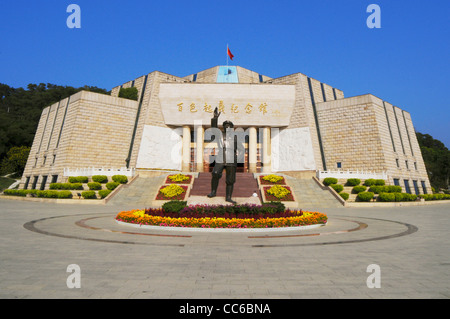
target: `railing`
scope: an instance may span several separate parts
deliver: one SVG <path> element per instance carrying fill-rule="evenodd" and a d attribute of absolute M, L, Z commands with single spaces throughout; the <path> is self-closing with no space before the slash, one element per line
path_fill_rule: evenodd
<path fill-rule="evenodd" d="M 133 177 L 135 173 L 135 168 L 121 168 L 117 169 L 113 168 L 75 168 L 77 169 L 64 168 L 64 176 L 68 177 L 73 176 L 83 176 L 104 175 L 108 176 L 119 175 L 124 175 L 128 177 Z"/>
<path fill-rule="evenodd" d="M 362 171 L 356 170 L 358 171 L 351 171 L 347 170 L 347 171 L 342 170 L 332 171 L 323 171 L 318 170 L 316 173 L 317 178 L 322 179 L 329 177 L 335 177 L 333 178 L 343 179 L 356 178 L 365 180 L 366 179 L 380 179 L 387 180 L 388 176 L 386 172 L 382 172 Z"/>

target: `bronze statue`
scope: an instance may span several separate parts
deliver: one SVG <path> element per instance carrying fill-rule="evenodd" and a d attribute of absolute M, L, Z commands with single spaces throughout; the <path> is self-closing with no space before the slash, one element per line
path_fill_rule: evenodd
<path fill-rule="evenodd" d="M 237 203 L 232 200 L 233 189 L 236 178 L 237 156 L 237 138 L 233 131 L 234 125 L 231 121 L 223 121 L 224 134 L 219 139 L 217 135 L 216 138 L 219 150 L 218 154 L 215 159 L 215 163 L 212 171 L 211 188 L 211 193 L 207 195 L 210 198 L 215 197 L 220 178 L 222 177 L 222 173 L 225 168 L 226 172 L 226 201 L 235 204 Z M 218 118 L 221 114 L 216 107 L 214 111 L 214 116 L 211 120 L 211 127 L 218 129 Z"/>

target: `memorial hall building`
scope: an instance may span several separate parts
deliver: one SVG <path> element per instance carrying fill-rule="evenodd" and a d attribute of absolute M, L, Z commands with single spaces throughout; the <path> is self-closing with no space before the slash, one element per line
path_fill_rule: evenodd
<path fill-rule="evenodd" d="M 191 172 L 211 172 L 217 145 L 210 133 L 211 121 L 215 107 L 220 113 L 219 124 L 226 120 L 233 122 L 235 131 L 243 132 L 243 160 L 238 163 L 237 172 L 272 173 L 285 173 L 294 176 L 315 176 L 322 178 L 339 174 L 357 177 L 376 177 L 386 179 L 386 184 L 403 186 L 403 191 L 420 194 L 430 192 L 431 188 L 410 113 L 372 94 L 344 97 L 344 91 L 301 73 L 274 78 L 237 66 L 216 66 L 181 78 L 157 70 L 112 88 L 110 95 L 82 91 L 45 108 L 42 113 L 21 182 L 20 188 L 47 189 L 51 182 L 65 182 L 72 171 L 87 172 L 90 168 L 130 175 L 153 170 Z M 139 91 L 137 101 L 119 97 L 120 89 L 134 87 Z"/>

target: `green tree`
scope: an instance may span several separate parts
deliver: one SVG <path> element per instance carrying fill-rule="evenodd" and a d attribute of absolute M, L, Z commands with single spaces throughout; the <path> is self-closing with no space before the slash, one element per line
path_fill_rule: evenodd
<path fill-rule="evenodd" d="M 22 175 L 24 169 L 27 161 L 30 150 L 30 147 L 24 146 L 17 147 L 15 146 L 10 149 L 7 153 L 7 156 L 3 159 L 1 163 L 0 170 L 2 174 L 15 173 L 18 175 Z"/>
<path fill-rule="evenodd" d="M 127 88 L 120 88 L 118 96 L 120 97 L 137 101 L 138 99 L 138 91 L 136 87 L 131 87 Z"/>
<path fill-rule="evenodd" d="M 97 87 L 85 86 L 77 88 L 69 86 L 62 86 L 51 84 L 29 84 L 26 89 L 22 88 L 14 88 L 0 82 L 0 162 L 6 158 L 8 150 L 15 146 L 31 146 L 42 111 L 46 107 L 80 91 L 85 90 L 98 93 L 109 94 L 106 90 Z"/>
<path fill-rule="evenodd" d="M 434 138 L 428 134 L 424 134 L 417 132 L 416 134 L 430 181 L 431 185 L 437 190 L 442 189 L 448 189 L 449 185 L 450 171 L 450 152 L 442 142 Z"/>

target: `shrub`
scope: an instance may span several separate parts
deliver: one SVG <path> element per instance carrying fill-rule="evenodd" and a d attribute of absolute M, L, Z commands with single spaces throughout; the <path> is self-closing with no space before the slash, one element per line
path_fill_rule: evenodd
<path fill-rule="evenodd" d="M 91 191 L 85 191 L 81 193 L 82 197 L 85 199 L 97 199 L 95 192 L 96 191 L 89 190 Z"/>
<path fill-rule="evenodd" d="M 73 195 L 72 194 L 69 190 L 63 190 L 58 192 L 58 198 L 64 198 L 62 199 L 68 198 L 72 198 Z"/>
<path fill-rule="evenodd" d="M 123 175 L 113 175 L 112 178 L 113 181 L 121 184 L 125 184 L 129 181 L 128 180 L 127 176 Z"/>
<path fill-rule="evenodd" d="M 277 201 L 269 201 L 271 202 L 266 202 L 262 204 L 262 207 L 274 207 L 276 208 L 276 212 L 280 213 L 285 211 L 286 209 L 285 204 L 281 202 Z"/>
<path fill-rule="evenodd" d="M 367 187 L 366 186 L 358 185 L 356 186 L 354 186 L 352 190 L 352 192 L 358 194 L 358 193 L 366 191 Z"/>
<path fill-rule="evenodd" d="M 44 198 L 58 198 L 58 195 L 59 191 L 53 190 L 40 190 L 35 194 L 39 197 Z"/>
<path fill-rule="evenodd" d="M 364 185 L 367 186 L 371 186 L 375 185 L 375 179 L 367 179 L 366 181 L 365 179 Z"/>
<path fill-rule="evenodd" d="M 105 183 L 107 184 L 105 185 L 107 189 L 112 191 L 113 190 L 118 186 L 121 184 L 118 182 L 107 182 L 109 183 Z"/>
<path fill-rule="evenodd" d="M 102 188 L 101 184 L 98 182 L 91 182 L 87 184 L 89 185 L 88 186 L 90 190 L 101 190 Z"/>
<path fill-rule="evenodd" d="M 106 190 L 99 190 L 98 195 L 99 193 L 100 198 L 102 199 L 108 196 L 112 191 L 108 189 L 104 189 Z"/>
<path fill-rule="evenodd" d="M 92 180 L 93 182 L 102 183 L 107 183 L 108 181 L 108 179 L 106 175 L 94 175 L 92 176 Z"/>
<path fill-rule="evenodd" d="M 88 181 L 88 177 L 86 176 L 79 176 L 75 177 L 69 177 L 68 182 L 71 183 L 87 183 Z"/>
<path fill-rule="evenodd" d="M 332 187 L 337 193 L 341 193 L 339 192 L 343 191 L 344 187 L 342 185 L 338 184 L 333 184 L 328 186 Z"/>
<path fill-rule="evenodd" d="M 83 187 L 81 183 L 51 183 L 48 187 L 52 190 L 83 190 Z"/>
<path fill-rule="evenodd" d="M 187 206 L 187 201 L 174 200 L 166 202 L 162 205 L 162 209 L 167 212 L 178 213 L 184 208 Z"/>
<path fill-rule="evenodd" d="M 349 194 L 345 192 L 340 192 L 339 194 L 345 201 L 348 200 L 349 196 Z"/>
<path fill-rule="evenodd" d="M 450 199 L 450 195 L 446 194 L 424 194 L 420 196 L 423 198 L 424 198 L 425 201 L 436 200 L 446 200 Z"/>
<path fill-rule="evenodd" d="M 360 184 L 361 182 L 361 180 L 356 178 L 351 178 L 347 180 L 347 185 L 350 186 L 356 186 Z"/>
<path fill-rule="evenodd" d="M 391 202 L 395 201 L 395 193 L 380 193 L 378 197 L 379 200 L 383 202 Z"/>
<path fill-rule="evenodd" d="M 330 178 L 326 178 L 323 180 L 323 184 L 326 186 L 332 185 L 333 184 L 337 184 L 338 181 L 337 178 L 333 178 L 329 177 Z"/>
<path fill-rule="evenodd" d="M 361 201 L 367 202 L 373 199 L 374 195 L 374 193 L 372 192 L 367 192 L 363 191 L 365 192 L 361 192 L 357 195 L 357 199 Z"/>
<path fill-rule="evenodd" d="M 375 181 L 375 185 L 379 186 L 383 186 L 385 185 L 385 181 L 382 179 L 376 179 Z"/>
<path fill-rule="evenodd" d="M 401 193 L 402 191 L 402 190 L 401 186 L 398 186 L 391 185 L 387 186 L 371 186 L 369 190 L 369 191 L 373 192 L 377 194 L 384 193 Z"/>

